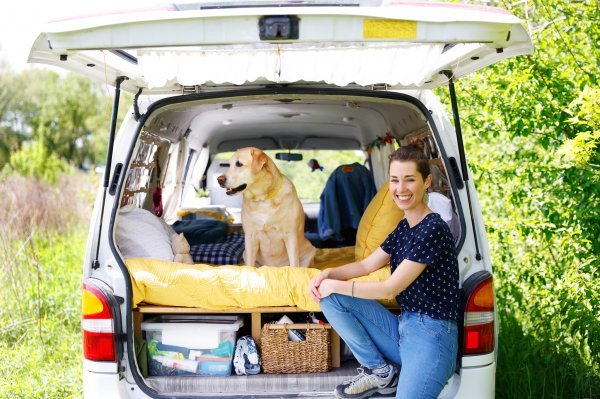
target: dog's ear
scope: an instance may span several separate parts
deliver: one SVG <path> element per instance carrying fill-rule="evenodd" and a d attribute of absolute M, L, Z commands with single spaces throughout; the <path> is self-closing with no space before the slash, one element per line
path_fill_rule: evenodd
<path fill-rule="evenodd" d="M 256 149 L 251 150 L 252 160 L 251 170 L 254 174 L 259 172 L 267 162 L 268 161 L 268 157 L 262 150 Z"/>

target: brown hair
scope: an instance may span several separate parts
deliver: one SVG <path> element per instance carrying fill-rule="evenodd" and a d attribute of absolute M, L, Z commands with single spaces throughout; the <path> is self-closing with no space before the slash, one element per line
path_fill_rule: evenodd
<path fill-rule="evenodd" d="M 416 169 L 421 175 L 424 181 L 431 173 L 431 170 L 429 165 L 429 161 L 427 157 L 419 148 L 419 147 L 413 144 L 412 144 L 398 148 L 389 158 L 389 166 L 394 161 L 398 161 L 402 162 L 411 161 L 416 163 Z"/>

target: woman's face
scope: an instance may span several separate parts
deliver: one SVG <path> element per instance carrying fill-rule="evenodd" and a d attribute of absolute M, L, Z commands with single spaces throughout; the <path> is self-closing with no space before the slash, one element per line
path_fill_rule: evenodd
<path fill-rule="evenodd" d="M 417 170 L 416 162 L 410 161 L 392 161 L 390 165 L 390 183 L 389 190 L 392 197 L 397 206 L 404 211 L 411 210 L 423 205 L 423 197 L 425 192 L 431 183 L 431 174 L 425 180 Z"/>

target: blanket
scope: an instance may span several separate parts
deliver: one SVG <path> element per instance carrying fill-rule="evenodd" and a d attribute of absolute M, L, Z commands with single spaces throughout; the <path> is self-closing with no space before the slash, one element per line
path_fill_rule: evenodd
<path fill-rule="evenodd" d="M 244 241 L 244 232 L 233 232 L 224 236 L 225 240 L 220 243 L 207 243 L 196 245 L 191 245 L 190 252 L 194 263 L 218 265 L 235 265 L 243 263 Z"/>
<path fill-rule="evenodd" d="M 141 303 L 168 306 L 195 307 L 213 310 L 221 310 L 239 308 L 253 308 L 269 306 L 294 306 L 307 311 L 320 311 L 319 304 L 311 300 L 308 294 L 308 282 L 322 270 L 354 261 L 354 247 L 318 249 L 315 259 L 315 266 L 308 268 L 263 266 L 258 268 L 247 266 L 213 266 L 205 264 L 196 264 L 192 265 L 145 258 L 130 258 L 125 261 L 130 273 L 133 287 L 133 306 L 137 307 Z M 369 275 L 354 279 L 358 281 L 383 281 L 390 276 L 389 267 L 384 267 Z"/>

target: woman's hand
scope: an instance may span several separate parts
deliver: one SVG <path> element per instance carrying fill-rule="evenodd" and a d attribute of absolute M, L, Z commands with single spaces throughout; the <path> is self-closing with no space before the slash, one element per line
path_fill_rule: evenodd
<path fill-rule="evenodd" d="M 319 286 L 318 291 L 320 298 L 324 298 L 335 292 L 334 287 L 338 280 L 329 279 L 326 279 L 322 280 Z"/>
<path fill-rule="evenodd" d="M 308 291 L 309 289 L 309 295 L 312 300 L 316 302 L 319 302 L 321 298 L 320 288 L 319 288 L 321 284 L 324 279 L 327 279 L 327 274 L 326 272 L 322 272 L 310 281 L 309 284 Z"/>

